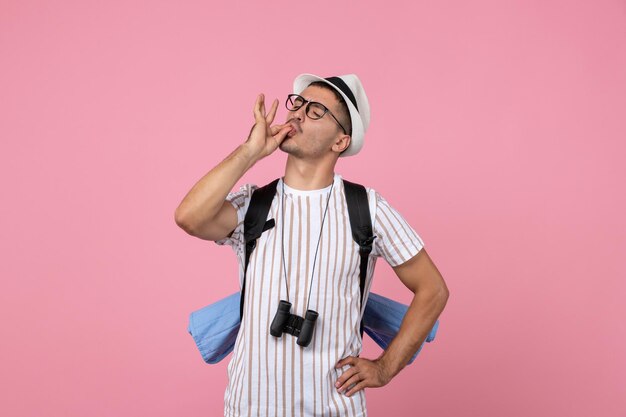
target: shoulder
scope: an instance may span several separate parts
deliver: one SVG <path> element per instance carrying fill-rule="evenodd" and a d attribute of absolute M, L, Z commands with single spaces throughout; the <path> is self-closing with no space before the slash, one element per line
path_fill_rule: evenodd
<path fill-rule="evenodd" d="M 381 195 L 376 189 L 372 187 L 357 181 L 352 181 L 348 179 L 341 177 L 344 185 L 344 191 L 346 186 L 346 182 L 347 182 L 362 186 L 365 189 L 367 196 L 371 215 L 374 219 L 375 217 L 376 208 L 381 201 L 384 201 L 384 199 Z"/>
<path fill-rule="evenodd" d="M 252 183 L 245 183 L 236 189 L 236 191 L 231 192 L 232 194 L 237 193 L 241 193 L 239 194 L 245 193 L 250 194 L 260 187 L 256 184 Z"/>
<path fill-rule="evenodd" d="M 256 184 L 250 183 L 245 183 L 232 191 L 227 195 L 226 200 L 234 206 L 238 213 L 238 221 L 241 222 L 248 207 L 253 193 L 258 187 Z"/>
<path fill-rule="evenodd" d="M 234 189 L 228 194 L 227 199 L 231 200 L 242 197 L 246 198 L 250 198 L 252 194 L 259 186 L 253 183 L 246 183 Z"/>
<path fill-rule="evenodd" d="M 346 182 L 354 184 L 358 186 L 362 186 L 366 191 L 368 195 L 368 199 L 370 196 L 375 196 L 377 192 L 374 188 L 367 185 L 358 181 L 354 181 L 346 178 L 340 175 L 339 177 L 340 177 L 343 183 L 345 190 L 346 184 Z"/>

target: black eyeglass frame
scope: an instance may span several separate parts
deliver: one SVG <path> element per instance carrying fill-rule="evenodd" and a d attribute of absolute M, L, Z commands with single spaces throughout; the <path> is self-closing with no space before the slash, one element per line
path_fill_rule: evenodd
<path fill-rule="evenodd" d="M 286 108 L 290 111 L 295 111 L 299 109 L 303 106 L 305 106 L 305 114 L 310 118 L 314 120 L 318 120 L 322 118 L 326 113 L 330 114 L 346 135 L 348 134 L 346 130 L 338 120 L 333 114 L 326 106 L 321 103 L 307 100 L 303 97 L 297 94 L 289 94 L 285 103 Z M 324 112 L 321 117 L 313 117 L 309 115 L 309 104 L 317 104 L 323 108 Z M 292 102 L 292 98 L 300 98 L 303 102 L 303 104 L 296 107 L 290 107 L 290 102 Z"/>

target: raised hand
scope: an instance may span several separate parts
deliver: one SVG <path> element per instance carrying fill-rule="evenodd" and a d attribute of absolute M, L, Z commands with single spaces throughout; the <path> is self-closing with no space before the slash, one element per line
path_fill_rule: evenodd
<path fill-rule="evenodd" d="M 288 133 L 292 128 L 288 123 L 280 125 L 271 126 L 277 110 L 279 100 L 275 99 L 270 110 L 266 115 L 265 102 L 265 98 L 263 92 L 257 96 L 257 98 L 253 111 L 255 119 L 255 123 L 252 127 L 249 136 L 246 141 L 246 145 L 250 148 L 254 155 L 259 159 L 269 155 L 274 152 L 285 138 Z"/>

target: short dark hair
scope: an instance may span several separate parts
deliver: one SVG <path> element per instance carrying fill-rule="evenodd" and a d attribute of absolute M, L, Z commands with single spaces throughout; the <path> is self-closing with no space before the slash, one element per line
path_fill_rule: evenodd
<path fill-rule="evenodd" d="M 352 134 L 351 116 L 347 105 L 342 95 L 334 88 L 327 83 L 322 81 L 314 81 L 307 86 L 315 86 L 324 88 L 333 92 L 336 98 L 339 102 L 339 108 L 341 114 L 337 115 L 342 121 L 342 125 L 345 127 L 347 134 L 351 136 Z"/>

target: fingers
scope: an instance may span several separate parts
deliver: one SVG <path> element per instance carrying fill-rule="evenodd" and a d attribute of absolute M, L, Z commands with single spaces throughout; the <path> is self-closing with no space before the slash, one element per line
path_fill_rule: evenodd
<path fill-rule="evenodd" d="M 346 390 L 345 395 L 349 396 L 366 387 L 379 387 L 385 385 L 388 381 L 382 376 L 380 366 L 378 362 L 356 357 L 348 357 L 339 361 L 336 366 L 337 368 L 350 364 L 350 368 L 343 372 L 336 382 L 336 386 L 339 392 Z"/>
<path fill-rule="evenodd" d="M 272 135 L 273 136 L 277 134 L 280 130 L 286 127 L 287 127 L 288 124 L 282 124 L 280 125 L 275 125 L 270 127 L 270 131 Z M 287 132 L 289 131 L 288 129 Z"/>
<path fill-rule="evenodd" d="M 337 363 L 336 368 L 340 368 L 346 365 L 350 365 L 350 368 L 343 372 L 337 380 L 335 385 L 339 392 L 350 386 L 353 382 L 358 382 L 359 378 L 355 377 L 358 372 L 356 365 L 356 357 L 349 356 L 341 360 Z"/>
<path fill-rule="evenodd" d="M 261 117 L 266 121 L 267 125 L 270 125 L 273 121 L 277 111 L 278 105 L 278 99 L 274 99 L 271 107 L 269 113 L 266 114 L 265 101 L 265 97 L 263 93 L 260 93 L 257 97 L 255 104 L 254 111 L 255 118 L 258 122 Z"/>
<path fill-rule="evenodd" d="M 348 391 L 347 391 L 345 395 L 348 396 L 348 397 L 362 389 L 368 386 L 366 381 L 364 380 L 356 384 L 353 388 Z"/>
<path fill-rule="evenodd" d="M 356 358 L 352 356 L 345 357 L 347 358 L 342 359 L 338 362 L 337 363 L 335 367 L 337 368 L 345 366 L 347 364 L 354 365 L 356 360 Z"/>
<path fill-rule="evenodd" d="M 335 386 L 340 389 L 344 386 L 345 386 L 345 382 L 352 377 L 358 373 L 357 369 L 354 367 L 350 367 L 349 369 L 342 373 L 342 374 L 337 380 Z"/>
<path fill-rule="evenodd" d="M 341 392 L 350 387 L 354 384 L 359 383 L 361 380 L 359 376 L 358 372 L 355 371 L 348 379 L 337 388 L 338 392 Z M 346 374 L 345 373 L 341 375 L 343 376 L 342 377 Z M 353 369 L 355 368 L 350 368 Z M 339 385 L 339 380 L 338 383 Z"/>
<path fill-rule="evenodd" d="M 253 112 L 256 120 L 258 122 L 265 119 L 264 112 L 264 94 L 262 93 L 257 96 L 257 100 L 256 100 Z"/>
<path fill-rule="evenodd" d="M 266 118 L 266 120 L 269 126 L 273 121 L 278 107 L 278 99 L 274 99 L 274 100 L 272 103 L 271 109 Z"/>
<path fill-rule="evenodd" d="M 291 129 L 291 126 L 287 125 L 283 125 L 283 127 L 279 129 L 277 133 L 276 134 L 272 134 L 272 138 L 276 141 L 278 147 L 278 145 L 280 145 L 287 135 Z"/>

